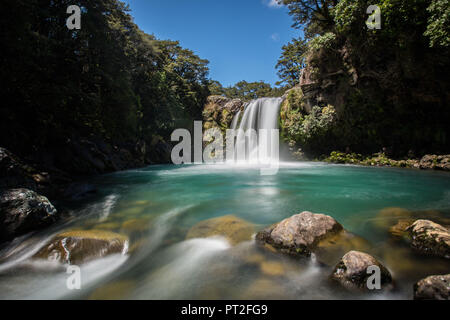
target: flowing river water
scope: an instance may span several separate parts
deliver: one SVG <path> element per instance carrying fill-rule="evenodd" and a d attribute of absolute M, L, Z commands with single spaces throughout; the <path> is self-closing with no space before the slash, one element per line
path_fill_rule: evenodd
<path fill-rule="evenodd" d="M 374 168 L 306 162 L 281 163 L 278 175 L 262 176 L 256 166 L 211 165 L 157 166 L 100 176 L 86 182 L 95 186 L 99 192 L 88 199 L 63 204 L 71 209 L 70 218 L 48 230 L 18 239 L 0 250 L 0 298 L 35 299 L 319 299 L 412 299 L 413 283 L 428 275 L 450 273 L 449 260 L 429 258 L 417 255 L 402 241 L 393 241 L 387 230 L 396 211 L 383 209 L 393 207 L 406 208 L 418 216 L 443 221 L 450 218 L 450 175 L 446 173 L 390 168 Z M 250 239 L 234 243 L 219 237 L 186 239 L 189 229 L 201 221 L 227 215 L 233 215 L 249 222 L 256 232 L 287 217 L 306 210 L 331 215 L 349 231 L 365 239 L 365 251 L 377 257 L 391 272 L 396 283 L 396 291 L 380 294 L 352 294 L 330 284 L 328 278 L 334 265 L 322 265 L 311 259 L 294 259 L 260 248 Z M 67 275 L 65 266 L 31 257 L 58 232 L 74 229 L 106 230 L 123 234 L 129 238 L 129 246 L 125 252 L 89 262 L 81 266 L 82 290 L 68 290 L 66 283 Z"/>

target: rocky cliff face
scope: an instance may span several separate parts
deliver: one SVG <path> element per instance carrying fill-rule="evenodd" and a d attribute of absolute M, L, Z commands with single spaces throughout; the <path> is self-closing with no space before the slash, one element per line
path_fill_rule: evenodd
<path fill-rule="evenodd" d="M 445 154 L 449 152 L 447 139 L 449 135 L 448 128 L 449 111 L 448 106 L 448 79 L 444 79 L 433 69 L 436 62 L 431 52 L 427 59 L 419 47 L 400 53 L 398 47 L 371 52 L 357 43 L 340 39 L 330 48 L 311 49 L 306 60 L 306 68 L 302 71 L 299 86 L 303 94 L 302 103 L 305 109 L 310 112 L 314 106 L 323 107 L 331 104 L 336 110 L 337 124 L 331 131 L 327 139 L 329 150 L 312 150 L 315 157 L 321 153 L 336 150 L 348 150 L 365 154 L 375 153 L 385 148 L 391 157 L 402 157 L 412 152 L 417 158 L 429 153 Z"/>
<path fill-rule="evenodd" d="M 230 128 L 234 115 L 243 110 L 245 105 L 244 102 L 239 99 L 231 99 L 221 96 L 211 96 L 207 98 L 207 102 L 204 108 L 203 113 L 203 130 L 205 131 L 212 128 L 219 128 L 224 135 L 226 130 Z"/>

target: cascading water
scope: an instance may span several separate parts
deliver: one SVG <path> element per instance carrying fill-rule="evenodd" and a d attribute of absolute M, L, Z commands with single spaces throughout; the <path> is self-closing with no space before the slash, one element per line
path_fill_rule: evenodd
<path fill-rule="evenodd" d="M 269 163 L 274 161 L 278 162 L 278 141 L 274 141 L 274 137 L 278 138 L 278 116 L 283 98 L 261 98 L 252 101 L 247 105 L 240 120 L 241 112 L 238 112 L 235 116 L 232 123 L 232 129 L 238 129 L 236 139 L 234 159 L 241 163 L 243 161 L 251 163 L 259 162 L 260 163 Z M 272 134 L 276 132 L 275 136 Z"/>
<path fill-rule="evenodd" d="M 238 111 L 236 115 L 234 117 L 232 121 L 231 128 L 233 130 L 237 129 L 237 127 L 239 119 L 241 112 L 242 111 Z"/>

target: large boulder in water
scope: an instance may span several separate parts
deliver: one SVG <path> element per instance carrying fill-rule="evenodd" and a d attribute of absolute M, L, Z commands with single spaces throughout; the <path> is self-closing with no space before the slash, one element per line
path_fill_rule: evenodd
<path fill-rule="evenodd" d="M 344 255 L 336 266 L 330 278 L 338 283 L 345 288 L 351 290 L 369 290 L 367 282 L 373 271 L 369 272 L 368 273 L 369 267 L 375 266 L 379 268 L 380 272 L 380 281 L 381 289 L 388 289 L 392 288 L 392 277 L 387 268 L 382 265 L 379 261 L 370 255 L 359 251 L 351 251 Z"/>
<path fill-rule="evenodd" d="M 450 274 L 446 275 L 436 275 L 430 276 L 417 282 L 414 286 L 414 300 L 450 300 Z"/>
<path fill-rule="evenodd" d="M 258 233 L 256 237 L 257 241 L 263 244 L 268 244 L 277 250 L 292 255 L 301 255 L 310 256 L 312 252 L 316 249 L 320 241 L 324 240 L 329 237 L 333 236 L 343 231 L 343 227 L 332 217 L 322 214 L 316 214 L 306 211 L 284 220 L 277 224 Z"/>
<path fill-rule="evenodd" d="M 441 257 L 449 259 L 450 257 L 450 233 L 448 228 L 428 220 L 416 220 L 407 230 L 411 239 L 411 246 L 420 253 Z"/>
<path fill-rule="evenodd" d="M 0 193 L 0 242 L 7 241 L 30 232 L 38 230 L 53 224 L 58 218 L 57 210 L 55 208 L 46 197 L 40 195 L 33 191 L 26 189 L 10 189 Z"/>
<path fill-rule="evenodd" d="M 224 237 L 232 244 L 236 244 L 241 242 L 250 240 L 255 231 L 253 225 L 248 222 L 233 215 L 228 215 L 220 217 L 201 221 L 190 229 L 186 237 L 187 239 L 198 238 L 206 238 L 216 236 L 220 236 Z"/>
<path fill-rule="evenodd" d="M 86 262 L 113 254 L 125 254 L 128 252 L 129 242 L 128 237 L 116 233 L 100 230 L 75 230 L 62 233 L 57 235 L 34 256 L 35 258 L 71 264 L 81 264 Z"/>

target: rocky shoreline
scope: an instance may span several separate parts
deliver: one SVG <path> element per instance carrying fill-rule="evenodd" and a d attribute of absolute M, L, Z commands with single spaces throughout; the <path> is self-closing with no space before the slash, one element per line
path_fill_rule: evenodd
<path fill-rule="evenodd" d="M 426 155 L 419 159 L 411 159 L 397 160 L 391 159 L 381 152 L 365 158 L 363 155 L 354 153 L 346 153 L 335 151 L 327 157 L 320 159 L 322 161 L 338 164 L 350 164 L 368 166 L 379 166 L 427 170 L 450 171 L 450 155 Z"/>
<path fill-rule="evenodd" d="M 384 257 L 378 257 L 372 253 L 370 247 L 365 240 L 345 230 L 343 226 L 331 216 L 304 211 L 257 232 L 254 238 L 255 243 L 261 250 L 298 260 L 313 259 L 320 265 L 330 268 L 331 272 L 328 278 L 330 285 L 334 285 L 350 293 L 370 293 L 391 292 L 395 291 L 397 286 L 395 277 L 386 265 Z M 425 256 L 433 256 L 437 258 L 446 260 L 450 259 L 450 232 L 449 225 L 441 225 L 429 220 L 416 219 L 412 217 L 434 216 L 425 212 L 414 213 L 400 208 L 387 208 L 379 213 L 384 225 L 379 225 L 390 232 L 393 241 L 404 241 L 409 247 L 412 253 Z M 222 236 L 234 246 L 246 241 L 252 241 L 251 233 L 253 228 L 251 224 L 234 216 L 229 215 L 203 221 L 194 226 L 189 230 L 186 239 Z M 414 299 L 421 300 L 425 299 L 446 300 L 450 299 L 450 289 L 449 274 L 445 275 L 431 275 L 416 282 L 413 287 Z M 243 258 L 250 263 L 261 264 L 261 269 L 266 275 L 279 276 L 284 272 L 282 267 L 274 263 L 270 265 L 261 258 L 253 256 Z M 378 270 L 380 275 L 379 288 L 370 287 L 372 270 Z M 402 237 L 398 237 L 398 223 L 408 220 L 408 224 L 403 222 Z M 384 219 L 387 214 L 391 218 L 389 223 Z M 448 223 L 449 221 L 436 216 L 438 220 Z"/>

